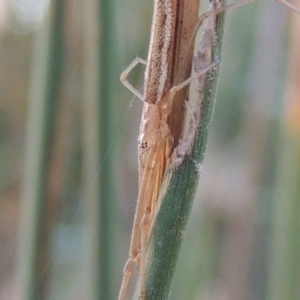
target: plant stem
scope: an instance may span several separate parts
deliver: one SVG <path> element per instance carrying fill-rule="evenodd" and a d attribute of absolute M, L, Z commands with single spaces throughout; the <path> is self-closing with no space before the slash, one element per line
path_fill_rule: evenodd
<path fill-rule="evenodd" d="M 60 81 L 62 72 L 62 53 L 63 15 L 64 1 L 60 1 L 56 0 L 51 2 L 49 15 L 46 23 L 38 33 L 36 40 L 36 45 L 31 86 L 27 135 L 27 144 L 25 164 L 25 172 L 22 195 L 23 207 L 22 206 L 21 235 L 21 241 L 19 255 L 19 285 L 20 299 L 27 300 L 35 300 L 45 299 L 47 286 L 47 281 L 49 258 L 49 237 L 51 226 L 49 219 L 48 206 L 47 189 L 51 152 L 55 128 L 55 124 L 59 94 Z"/>
<path fill-rule="evenodd" d="M 202 165 L 207 144 L 207 139 L 215 101 L 218 74 L 219 68 L 217 67 L 208 72 L 205 82 L 203 90 L 204 97 L 201 99 L 199 117 L 199 121 L 196 125 L 196 132 L 191 151 L 186 153 L 179 164 L 172 164 L 165 176 L 163 185 L 160 196 L 161 205 L 155 219 L 150 238 L 147 260 L 146 285 L 146 299 L 159 300 L 168 298 L 172 280 L 178 255 L 190 213 Z M 221 57 L 222 40 L 224 24 L 224 13 L 217 15 L 215 31 L 216 35 L 212 55 L 212 61 L 217 58 Z"/>

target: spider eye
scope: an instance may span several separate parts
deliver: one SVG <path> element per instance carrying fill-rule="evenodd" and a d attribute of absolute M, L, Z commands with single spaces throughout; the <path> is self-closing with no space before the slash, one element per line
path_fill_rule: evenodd
<path fill-rule="evenodd" d="M 140 145 L 142 149 L 144 149 L 148 148 L 148 146 L 147 141 L 141 142 L 141 145 Z"/>

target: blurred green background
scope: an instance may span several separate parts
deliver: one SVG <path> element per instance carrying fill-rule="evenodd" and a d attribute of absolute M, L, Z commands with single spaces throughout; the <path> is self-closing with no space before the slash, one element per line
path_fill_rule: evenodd
<path fill-rule="evenodd" d="M 137 194 L 137 140 L 142 104 L 118 82 L 120 74 L 137 55 L 146 59 L 154 1 L 146 0 L 101 1 L 97 0 L 54 0 L 50 3 L 46 0 L 0 0 L 0 300 L 116 299 L 122 276 L 123 266 L 128 256 L 131 229 Z M 180 256 L 172 292 L 170 299 L 221 300 L 244 300 L 248 299 L 289 300 L 300 299 L 300 39 L 300 17 L 274 1 L 261 1 L 228 12 L 218 96 L 203 170 L 189 225 Z M 144 67 L 137 67 L 129 77 L 134 86 L 142 88 Z"/>

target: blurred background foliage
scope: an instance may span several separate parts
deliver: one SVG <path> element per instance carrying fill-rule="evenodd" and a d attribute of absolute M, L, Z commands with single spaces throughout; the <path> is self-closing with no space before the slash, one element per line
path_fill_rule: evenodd
<path fill-rule="evenodd" d="M 0 299 L 9 300 L 20 299 L 116 299 L 129 247 L 129 240 L 137 194 L 137 139 L 142 103 L 134 98 L 119 82 L 119 74 L 137 55 L 146 58 L 152 14 L 153 1 L 129 0 L 119 1 L 81 0 L 55 1 L 0 0 L 0 254 Z M 242 300 L 247 299 L 290 300 L 299 299 L 300 257 L 300 155 L 300 17 L 274 1 L 260 1 L 228 13 L 218 97 L 204 166 L 191 218 L 180 257 L 171 299 L 219 299 Z M 136 87 L 142 87 L 144 68 L 139 66 L 129 77 Z"/>

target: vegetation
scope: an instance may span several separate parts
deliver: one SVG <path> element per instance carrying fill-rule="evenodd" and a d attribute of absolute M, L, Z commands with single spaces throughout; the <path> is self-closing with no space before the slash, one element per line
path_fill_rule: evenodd
<path fill-rule="evenodd" d="M 17 4 L 0 7 L 1 20 L 6 23 L 0 23 L 0 67 L 1 71 L 0 116 L 0 248 L 1 254 L 0 299 L 63 299 L 116 299 L 122 275 L 122 269 L 128 254 L 130 233 L 137 193 L 137 139 L 142 105 L 119 83 L 119 76 L 136 55 L 145 58 L 147 52 L 153 1 L 116 1 L 52 1 L 45 15 L 37 10 L 27 15 Z M 275 2 L 264 1 L 228 12 L 216 104 L 198 191 L 193 206 L 189 206 L 190 219 L 179 255 L 171 291 L 170 299 L 217 299 L 221 296 L 231 300 L 257 299 L 276 300 L 282 299 L 295 300 L 299 298 L 299 250 L 298 233 L 300 125 L 299 109 L 299 27 L 300 17 Z M 136 69 L 129 77 L 136 87 L 142 86 L 144 68 Z M 162 211 L 177 207 L 172 201 L 163 201 Z M 177 260 L 177 254 L 162 260 Z M 198 97 L 192 93 L 196 88 L 192 85 L 190 97 Z M 154 226 L 157 232 L 161 228 L 159 222 Z M 178 181 L 169 187 L 179 187 Z M 160 299 L 165 299 L 166 289 Z M 167 177 L 171 182 L 176 177 Z"/>

